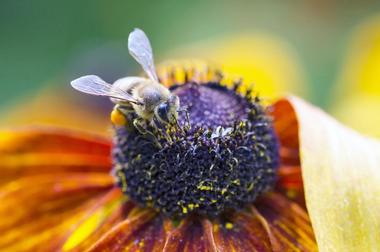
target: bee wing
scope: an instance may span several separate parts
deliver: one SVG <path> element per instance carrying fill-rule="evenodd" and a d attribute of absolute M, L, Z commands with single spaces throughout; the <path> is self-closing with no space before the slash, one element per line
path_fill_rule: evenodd
<path fill-rule="evenodd" d="M 158 82 L 158 79 L 154 64 L 152 49 L 148 38 L 145 33 L 141 30 L 135 27 L 134 31 L 129 34 L 128 43 L 128 48 L 130 53 L 135 59 L 142 67 L 147 74 L 151 80 Z"/>
<path fill-rule="evenodd" d="M 107 83 L 99 77 L 94 75 L 87 75 L 74 80 L 71 82 L 71 86 L 75 89 L 81 92 L 93 95 L 101 96 L 105 96 L 118 99 L 133 103 L 142 104 L 134 98 L 128 93 L 121 89 L 117 87 L 113 87 L 111 84 Z"/>

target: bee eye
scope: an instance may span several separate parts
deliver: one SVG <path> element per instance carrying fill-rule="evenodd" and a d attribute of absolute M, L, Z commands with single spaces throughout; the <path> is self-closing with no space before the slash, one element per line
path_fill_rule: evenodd
<path fill-rule="evenodd" d="M 162 103 L 157 107 L 156 114 L 158 118 L 159 119 L 165 122 L 169 122 L 168 115 L 168 104 L 164 103 Z"/>

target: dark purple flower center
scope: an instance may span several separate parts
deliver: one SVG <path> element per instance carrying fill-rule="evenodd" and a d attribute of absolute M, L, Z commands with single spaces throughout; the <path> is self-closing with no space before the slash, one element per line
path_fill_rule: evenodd
<path fill-rule="evenodd" d="M 153 207 L 165 215 L 176 218 L 185 216 L 191 213 L 214 217 L 228 210 L 236 210 L 244 208 L 248 203 L 252 203 L 256 197 L 273 186 L 279 161 L 278 145 L 270 119 L 266 114 L 258 99 L 247 96 L 242 96 L 218 83 L 209 83 L 203 84 L 187 83 L 182 85 L 174 86 L 170 89 L 180 97 L 181 107 L 188 111 L 179 113 L 179 127 L 168 127 L 159 132 L 152 129 L 153 135 L 142 135 L 132 127 L 120 128 L 116 130 L 114 153 L 114 172 L 124 193 L 143 206 Z"/>
<path fill-rule="evenodd" d="M 247 119 L 247 115 L 249 108 L 248 102 L 244 97 L 238 96 L 231 90 L 217 84 L 201 85 L 191 83 L 186 85 L 174 87 L 174 92 L 180 97 L 181 105 L 186 107 L 190 116 L 190 119 L 192 126 L 199 127 L 231 127 L 235 122 Z M 184 123 L 184 113 L 180 117 L 180 122 Z"/>

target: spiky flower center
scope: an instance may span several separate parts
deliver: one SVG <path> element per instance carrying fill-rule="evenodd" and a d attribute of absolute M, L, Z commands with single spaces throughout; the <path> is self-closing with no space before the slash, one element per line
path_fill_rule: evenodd
<path fill-rule="evenodd" d="M 187 112 L 181 112 L 178 119 L 180 127 L 167 127 L 159 132 L 152 130 L 153 134 L 142 135 L 132 127 L 118 128 L 115 137 L 114 160 L 114 169 L 118 182 L 124 193 L 128 195 L 135 201 L 144 206 L 152 207 L 170 217 L 182 217 L 192 213 L 214 217 L 228 210 L 239 209 L 254 201 L 256 197 L 271 187 L 275 181 L 279 158 L 277 142 L 270 120 L 258 100 L 247 96 L 242 96 L 216 82 L 202 84 L 188 83 L 171 87 L 172 91 L 180 97 L 181 105 Z"/>

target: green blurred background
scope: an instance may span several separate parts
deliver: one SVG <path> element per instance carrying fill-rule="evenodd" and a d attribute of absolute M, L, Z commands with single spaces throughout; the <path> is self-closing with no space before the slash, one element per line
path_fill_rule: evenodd
<path fill-rule="evenodd" d="M 274 35 L 289 44 L 296 54 L 306 78 L 304 84 L 309 91 L 306 98 L 319 106 L 328 108 L 334 98 L 333 89 L 345 59 L 349 39 L 356 26 L 368 17 L 376 14 L 380 9 L 380 1 L 298 1 L 290 0 L 274 1 L 230 0 L 204 0 L 180 1 L 176 0 L 156 1 L 112 1 L 86 0 L 78 1 L 70 0 L 62 1 L 40 0 L 1 0 L 0 7 L 0 111 L 4 112 L 39 92 L 41 88 L 51 85 L 66 87 L 71 80 L 81 75 L 92 73 L 97 74 L 109 81 L 136 72 L 137 66 L 128 55 L 126 43 L 128 33 L 135 27 L 142 28 L 149 35 L 154 48 L 156 59 L 160 60 L 171 49 L 212 38 L 233 36 L 239 32 L 263 32 Z"/>

